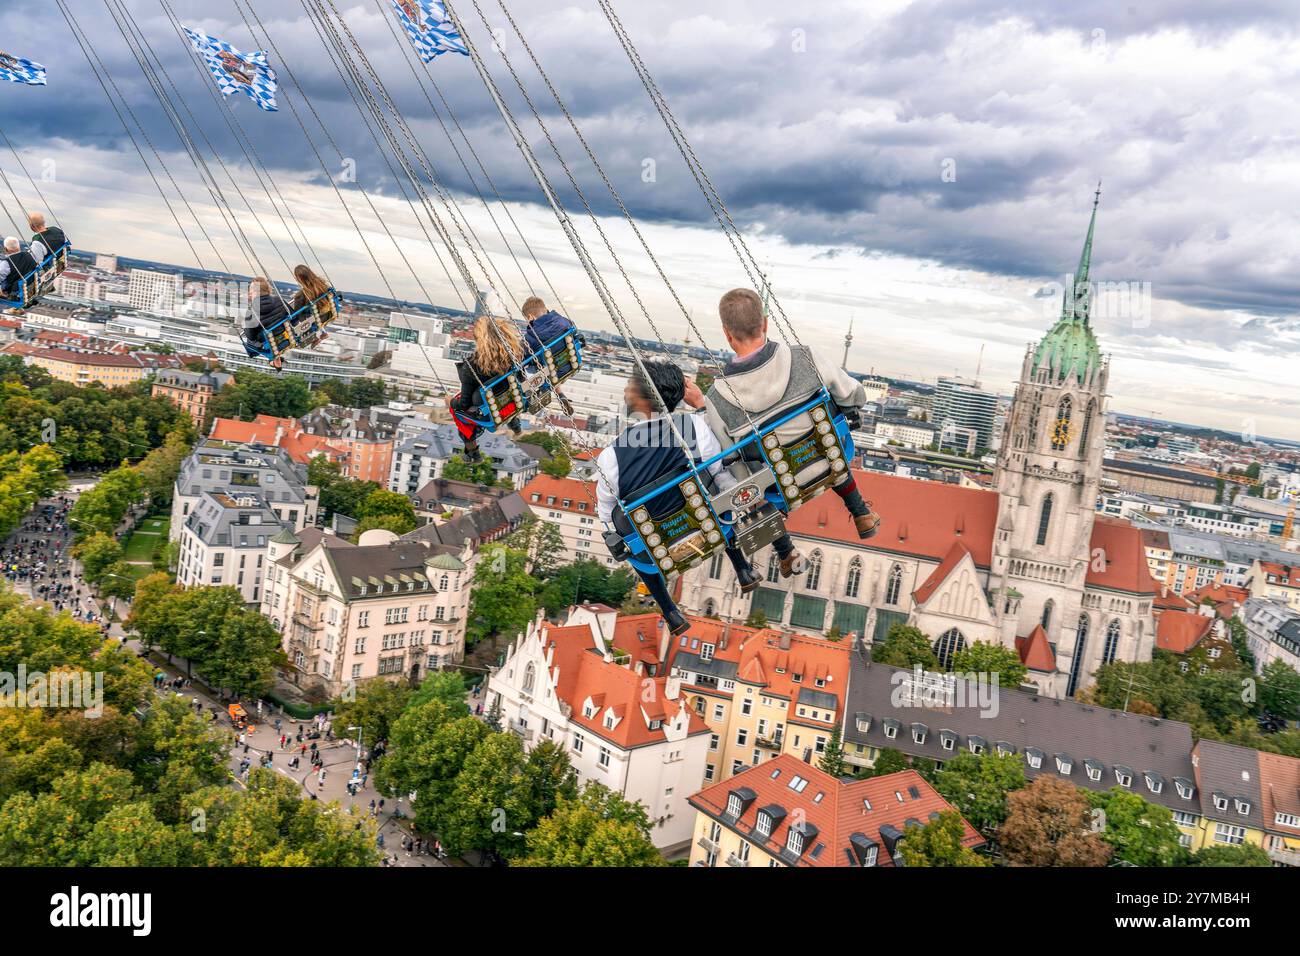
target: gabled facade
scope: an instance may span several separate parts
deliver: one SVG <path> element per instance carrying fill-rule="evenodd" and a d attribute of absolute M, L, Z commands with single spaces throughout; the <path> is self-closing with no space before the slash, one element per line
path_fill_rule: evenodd
<path fill-rule="evenodd" d="M 680 679 L 650 675 L 639 663 L 612 652 L 612 647 L 591 623 L 560 627 L 549 625 L 539 616 L 507 651 L 504 662 L 489 675 L 486 700 L 489 710 L 500 707 L 502 728 L 517 734 L 529 750 L 542 740 L 551 740 L 565 750 L 582 781 L 596 781 L 643 805 L 651 821 L 651 836 L 656 846 L 665 851 L 685 846 L 694 823 L 687 799 L 703 782 L 710 729 L 687 705 Z"/>

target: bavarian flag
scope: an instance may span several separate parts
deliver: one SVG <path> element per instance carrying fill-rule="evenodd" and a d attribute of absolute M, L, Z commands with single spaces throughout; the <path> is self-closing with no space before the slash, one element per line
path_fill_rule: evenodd
<path fill-rule="evenodd" d="M 27 59 L 15 56 L 4 52 L 0 52 L 0 80 L 31 85 L 46 85 L 46 67 Z"/>
<path fill-rule="evenodd" d="M 427 63 L 440 54 L 449 52 L 469 55 L 468 49 L 446 11 L 445 5 L 439 0 L 389 0 L 423 61 Z"/>
<path fill-rule="evenodd" d="M 223 96 L 227 96 L 240 89 L 253 100 L 259 108 L 268 111 L 277 111 L 275 95 L 278 86 L 275 72 L 269 67 L 267 53 L 260 51 L 246 53 L 239 51 L 224 41 L 184 28 L 195 50 L 203 57 Z"/>

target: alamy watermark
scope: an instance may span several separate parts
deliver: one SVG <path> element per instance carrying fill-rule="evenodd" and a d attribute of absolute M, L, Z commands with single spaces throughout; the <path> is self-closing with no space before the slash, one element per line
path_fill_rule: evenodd
<path fill-rule="evenodd" d="M 103 715 L 103 672 L 59 671 L 49 674 L 39 671 L 28 671 L 25 664 L 20 663 L 16 672 L 0 671 L 0 708 L 32 709 L 41 708 L 77 709 L 83 711 L 87 718 L 97 718 Z"/>
<path fill-rule="evenodd" d="M 925 671 L 919 664 L 911 671 L 897 671 L 891 677 L 890 703 L 893 708 L 958 709 L 976 709 L 982 718 L 997 718 L 1000 705 L 1000 675 L 996 672 L 943 673 Z"/>

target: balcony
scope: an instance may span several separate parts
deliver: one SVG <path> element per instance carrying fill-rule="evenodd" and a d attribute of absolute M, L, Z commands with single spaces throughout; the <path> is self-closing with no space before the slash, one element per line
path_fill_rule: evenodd
<path fill-rule="evenodd" d="M 734 853 L 730 853 L 726 859 L 726 865 L 734 867 L 748 867 L 749 865 L 748 860 L 743 860 Z"/>
<path fill-rule="evenodd" d="M 715 855 L 720 852 L 718 843 L 706 837 L 702 837 L 697 841 L 697 845 L 709 853 Z"/>
<path fill-rule="evenodd" d="M 519 721 L 511 720 L 508 725 L 510 731 L 526 742 L 531 741 L 534 735 L 534 731 Z"/>
<path fill-rule="evenodd" d="M 1271 849 L 1267 850 L 1269 858 L 1278 864 L 1291 867 L 1300 867 L 1300 850 L 1283 848 Z"/>
<path fill-rule="evenodd" d="M 783 745 L 783 735 L 778 733 L 770 737 L 760 736 L 755 736 L 755 745 L 760 748 L 780 752 Z"/>

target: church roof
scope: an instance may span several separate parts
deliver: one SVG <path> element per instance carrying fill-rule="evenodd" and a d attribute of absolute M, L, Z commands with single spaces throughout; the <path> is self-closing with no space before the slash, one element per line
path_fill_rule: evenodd
<path fill-rule="evenodd" d="M 948 576 L 958 565 L 965 556 L 971 553 L 962 541 L 958 540 L 953 543 L 948 553 L 940 564 L 920 586 L 913 593 L 913 597 L 917 604 L 925 604 Z"/>
<path fill-rule="evenodd" d="M 849 514 L 837 498 L 825 494 L 795 510 L 787 521 L 787 531 L 796 536 L 870 548 L 875 550 L 944 563 L 956 542 L 969 552 L 977 567 L 989 568 L 998 508 L 998 493 L 993 490 L 977 489 L 874 472 L 853 472 L 862 495 L 882 517 L 878 533 L 866 542 L 860 539 Z M 1089 563 L 1086 586 L 1153 596 L 1159 588 L 1149 571 L 1140 530 L 1126 520 L 1097 514 L 1094 521 L 1089 551 L 1097 557 Z M 937 585 L 946 575 L 946 571 L 933 581 Z M 928 580 L 917 591 L 925 590 Z"/>
<path fill-rule="evenodd" d="M 1052 673 L 1056 670 L 1055 654 L 1041 624 L 1037 624 L 1027 637 L 1016 637 L 1016 646 L 1023 664 L 1031 670 Z"/>

